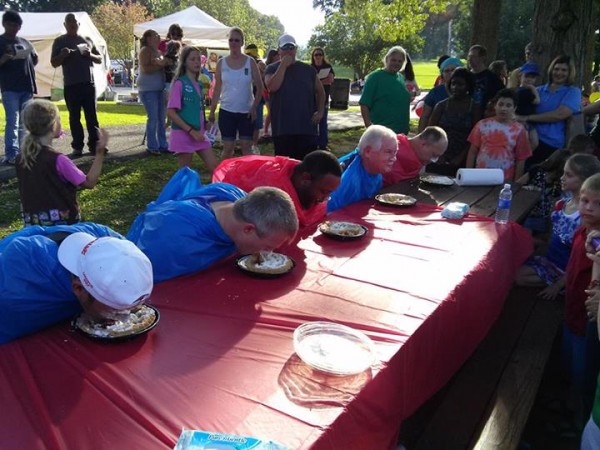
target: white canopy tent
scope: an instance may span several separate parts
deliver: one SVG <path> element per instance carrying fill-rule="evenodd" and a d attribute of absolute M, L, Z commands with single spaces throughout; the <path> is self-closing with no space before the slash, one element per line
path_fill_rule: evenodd
<path fill-rule="evenodd" d="M 63 88 L 63 76 L 61 67 L 53 68 L 50 63 L 53 40 L 66 32 L 64 25 L 64 19 L 67 13 L 60 13 L 19 13 L 23 20 L 23 24 L 18 35 L 30 41 L 34 46 L 39 57 L 39 61 L 35 68 L 38 91 L 38 96 L 45 97 L 51 97 L 51 89 L 58 88 Z M 104 59 L 101 64 L 94 64 L 94 76 L 97 98 L 104 93 L 107 86 L 107 80 L 106 76 L 110 66 L 110 62 L 106 42 L 86 12 L 73 12 L 80 25 L 78 33 L 82 36 L 90 38 Z"/>
<path fill-rule="evenodd" d="M 178 24 L 182 27 L 184 34 L 183 42 L 193 45 L 209 48 L 228 48 L 228 33 L 230 28 L 201 10 L 195 6 L 192 6 L 179 12 L 150 21 L 134 25 L 134 36 L 139 39 L 145 31 L 151 29 L 159 33 L 162 37 L 166 37 L 169 27 L 173 24 Z"/>

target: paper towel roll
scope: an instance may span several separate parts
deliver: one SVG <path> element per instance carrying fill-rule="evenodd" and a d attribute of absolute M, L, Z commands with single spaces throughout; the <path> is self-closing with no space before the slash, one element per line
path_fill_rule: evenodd
<path fill-rule="evenodd" d="M 485 169 L 481 168 L 471 169 L 462 168 L 457 171 L 456 180 L 457 184 L 461 186 L 493 185 L 499 185 L 504 183 L 504 173 L 502 169 Z"/>

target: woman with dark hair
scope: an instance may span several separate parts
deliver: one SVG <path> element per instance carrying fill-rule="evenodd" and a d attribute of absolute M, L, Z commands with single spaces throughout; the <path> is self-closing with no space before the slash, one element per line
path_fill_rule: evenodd
<path fill-rule="evenodd" d="M 411 97 L 411 101 L 415 99 L 419 94 L 420 96 L 421 91 L 416 80 L 411 58 L 407 53 L 406 64 L 404 68 L 405 69 L 400 72 L 404 75 L 406 87 Z"/>
<path fill-rule="evenodd" d="M 455 175 L 457 170 L 465 165 L 469 147 L 468 137 L 473 127 L 481 117 L 481 109 L 472 96 L 475 89 L 475 83 L 472 73 L 464 67 L 457 67 L 452 73 L 448 82 L 450 97 L 436 104 L 429 123 L 430 126 L 439 126 L 446 131 L 448 139 L 448 148 L 438 161 L 427 166 L 427 171 L 451 176 Z"/>
<path fill-rule="evenodd" d="M 527 164 L 531 165 L 544 161 L 555 151 L 565 147 L 568 121 L 575 114 L 581 114 L 581 89 L 572 86 L 575 78 L 575 65 L 569 56 L 562 55 L 555 58 L 550 64 L 548 71 L 548 83 L 537 88 L 540 98 L 540 102 L 537 106 L 535 114 L 517 117 L 520 121 L 533 124 L 537 131 L 539 139 L 539 145 L 534 151 L 532 157 L 528 159 Z"/>
<path fill-rule="evenodd" d="M 264 123 L 263 138 L 270 138 L 269 129 L 271 122 L 271 118 L 269 96 L 269 92 L 265 85 L 265 88 L 263 92 L 263 96 L 265 100 L 265 104 L 267 109 L 267 114 Z M 280 56 L 278 51 L 274 49 L 270 49 L 268 53 L 265 63 L 266 67 L 267 66 L 280 60 Z"/>
<path fill-rule="evenodd" d="M 335 74 L 333 68 L 326 58 L 324 51 L 321 47 L 317 47 L 312 50 L 311 57 L 311 65 L 317 72 L 318 77 L 325 91 L 325 104 L 324 113 L 319 123 L 317 141 L 317 148 L 321 150 L 328 150 L 328 129 L 327 120 L 329 105 L 329 99 L 331 87 L 334 80 Z"/>
<path fill-rule="evenodd" d="M 174 41 L 179 42 L 183 47 L 183 31 L 182 27 L 178 24 L 172 24 L 169 28 L 165 40 L 161 40 L 158 46 L 158 50 L 165 56 L 167 52 L 167 46 L 169 42 Z"/>
<path fill-rule="evenodd" d="M 147 151 L 151 154 L 159 154 L 168 150 L 165 127 L 166 111 L 166 105 L 164 93 L 165 83 L 165 66 L 172 63 L 171 59 L 162 56 L 158 48 L 160 37 L 156 31 L 148 30 L 143 33 L 141 40 L 141 49 L 139 55 L 139 65 L 140 71 L 137 82 L 139 96 L 147 113 L 146 134 L 148 147 Z"/>

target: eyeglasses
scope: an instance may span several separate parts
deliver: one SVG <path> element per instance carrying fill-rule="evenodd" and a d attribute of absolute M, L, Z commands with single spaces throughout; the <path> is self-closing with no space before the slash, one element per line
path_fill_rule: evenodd
<path fill-rule="evenodd" d="M 325 56 L 321 53 L 316 53 L 312 56 L 316 57 L 320 57 Z"/>
<path fill-rule="evenodd" d="M 287 51 L 291 50 L 294 50 L 296 47 L 292 44 L 286 44 L 280 48 L 282 49 L 281 50 Z"/>
<path fill-rule="evenodd" d="M 237 38 L 229 38 L 229 42 L 241 42 L 241 39 Z"/>

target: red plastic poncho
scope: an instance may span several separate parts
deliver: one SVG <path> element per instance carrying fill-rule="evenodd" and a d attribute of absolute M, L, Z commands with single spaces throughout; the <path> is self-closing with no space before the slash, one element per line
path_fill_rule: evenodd
<path fill-rule="evenodd" d="M 224 160 L 213 172 L 212 182 L 223 182 L 232 184 L 248 192 L 257 187 L 264 186 L 277 187 L 289 194 L 295 204 L 300 226 L 307 226 L 321 221 L 326 213 L 326 202 L 318 203 L 310 209 L 303 209 L 291 179 L 294 168 L 301 162 L 287 157 L 275 156 L 252 155 Z"/>

